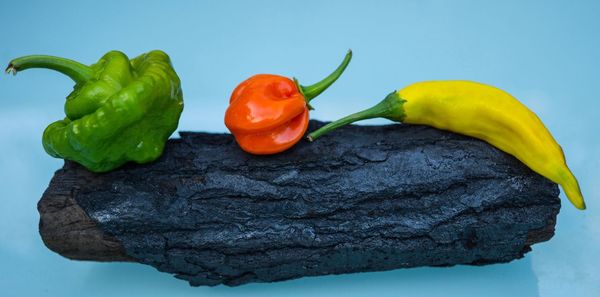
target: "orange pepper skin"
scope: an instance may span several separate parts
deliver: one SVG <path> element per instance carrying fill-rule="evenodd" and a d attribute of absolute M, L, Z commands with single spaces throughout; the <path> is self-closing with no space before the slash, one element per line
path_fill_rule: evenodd
<path fill-rule="evenodd" d="M 287 150 L 302 139 L 308 127 L 310 106 L 309 102 L 334 83 L 341 75 L 351 60 L 352 52 L 348 51 L 343 61 L 331 74 L 315 84 L 308 86 L 301 86 L 297 80 L 277 75 L 267 74 L 260 74 L 252 76 L 238 85 L 231 94 L 229 105 L 225 113 L 224 122 L 235 138 L 239 146 L 245 151 L 252 154 L 261 155 L 275 154 Z"/>
<path fill-rule="evenodd" d="M 225 124 L 234 136 L 239 146 L 248 153 L 260 155 L 279 153 L 288 149 L 298 142 L 306 132 L 308 126 L 309 112 L 305 98 L 294 81 L 282 76 L 266 74 L 260 74 L 251 77 L 238 85 L 234 90 L 230 98 L 230 104 L 225 114 Z"/>

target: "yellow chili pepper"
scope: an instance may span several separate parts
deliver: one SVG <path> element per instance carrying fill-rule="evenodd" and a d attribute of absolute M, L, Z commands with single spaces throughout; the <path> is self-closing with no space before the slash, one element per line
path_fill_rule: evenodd
<path fill-rule="evenodd" d="M 538 117 L 530 110 L 511 95 L 495 87 L 470 81 L 429 81 L 416 83 L 398 91 L 394 91 L 378 104 L 366 110 L 348 116 L 327 125 L 310 134 L 308 138 L 312 141 L 337 128 L 361 120 L 380 117 L 404 123 L 427 125 L 474 137 L 485 141 L 505 152 L 514 156 L 534 171 L 554 182 L 561 185 L 567 197 L 575 207 L 582 210 L 586 208 L 577 180 L 568 168 L 562 149 Z"/>

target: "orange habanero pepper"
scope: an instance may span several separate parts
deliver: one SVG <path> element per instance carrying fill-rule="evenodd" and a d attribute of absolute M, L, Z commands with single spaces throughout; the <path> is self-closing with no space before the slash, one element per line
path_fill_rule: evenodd
<path fill-rule="evenodd" d="M 334 72 L 321 81 L 309 86 L 301 86 L 297 80 L 277 75 L 265 74 L 254 75 L 241 83 L 235 88 L 230 98 L 230 104 L 225 113 L 225 124 L 232 133 L 240 147 L 248 153 L 262 155 L 279 153 L 288 149 L 300 140 L 307 130 L 309 118 L 310 101 L 321 93 L 337 80 L 351 60 L 352 52 L 348 51 L 343 61 Z"/>

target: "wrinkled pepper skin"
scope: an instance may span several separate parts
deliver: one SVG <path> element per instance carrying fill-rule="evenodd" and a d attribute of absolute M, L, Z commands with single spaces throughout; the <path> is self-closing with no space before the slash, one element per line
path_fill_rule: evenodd
<path fill-rule="evenodd" d="M 309 86 L 302 86 L 296 81 L 283 76 L 268 74 L 260 74 L 252 76 L 241 83 L 235 88 L 230 97 L 229 106 L 225 112 L 224 123 L 232 133 L 241 149 L 249 153 L 257 155 L 264 155 L 273 154 L 285 151 L 301 140 L 307 130 L 309 118 L 309 102 L 325 90 L 339 78 L 351 60 L 353 52 L 349 51 L 337 69 L 324 79 L 319 82 Z"/>
<path fill-rule="evenodd" d="M 585 203 L 577 181 L 567 165 L 562 149 L 535 113 L 530 110 L 511 95 L 495 87 L 470 81 L 428 81 L 413 84 L 390 94 L 376 106 L 333 122 L 310 134 L 309 138 L 313 140 L 338 127 L 363 119 L 381 117 L 400 122 L 426 125 L 474 137 L 485 141 L 505 152 L 512 155 L 536 172 L 556 183 L 561 185 L 570 202 L 578 209 L 585 209 Z"/>
<path fill-rule="evenodd" d="M 49 56 L 28 56 L 12 60 L 6 71 L 15 73 L 28 68 L 49 68 L 66 74 L 76 82 L 74 89 L 66 98 L 65 109 L 66 117 L 49 125 L 43 133 L 43 145 L 46 152 L 53 157 L 75 161 L 93 172 L 104 172 L 112 170 L 127 162 L 146 163 L 157 159 L 162 153 L 167 139 L 176 129 L 183 107 L 183 98 L 179 79 L 172 66 L 168 55 L 161 51 L 156 50 L 141 55 L 131 60 L 122 52 L 112 51 L 106 54 L 95 64 L 88 66 L 66 59 Z"/>
<path fill-rule="evenodd" d="M 226 110 L 225 121 L 228 128 L 234 135 L 238 144 L 246 151 L 253 154 L 273 154 L 288 149 L 300 140 L 308 128 L 309 112 L 308 107 L 304 97 L 300 92 L 293 80 L 282 76 L 266 74 L 260 74 L 251 77 L 237 86 L 230 97 L 230 108 Z"/>

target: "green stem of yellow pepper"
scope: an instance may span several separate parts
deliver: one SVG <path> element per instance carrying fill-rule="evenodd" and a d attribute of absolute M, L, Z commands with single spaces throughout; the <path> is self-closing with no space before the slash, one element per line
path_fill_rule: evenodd
<path fill-rule="evenodd" d="M 19 71 L 32 68 L 44 68 L 54 70 L 64 74 L 71 78 L 71 79 L 77 83 L 82 83 L 88 81 L 92 76 L 92 69 L 88 66 L 72 60 L 64 58 L 44 55 L 31 55 L 18 58 L 11 61 L 5 71 L 11 73 L 15 74 Z"/>
<path fill-rule="evenodd" d="M 392 120 L 401 122 L 405 116 L 405 113 L 403 107 L 404 100 L 398 97 L 398 93 L 395 91 L 391 93 L 383 100 L 373 107 L 367 109 L 350 115 L 330 123 L 309 134 L 308 139 L 312 141 L 331 131 L 354 122 L 367 119 L 378 118 L 386 118 Z"/>

